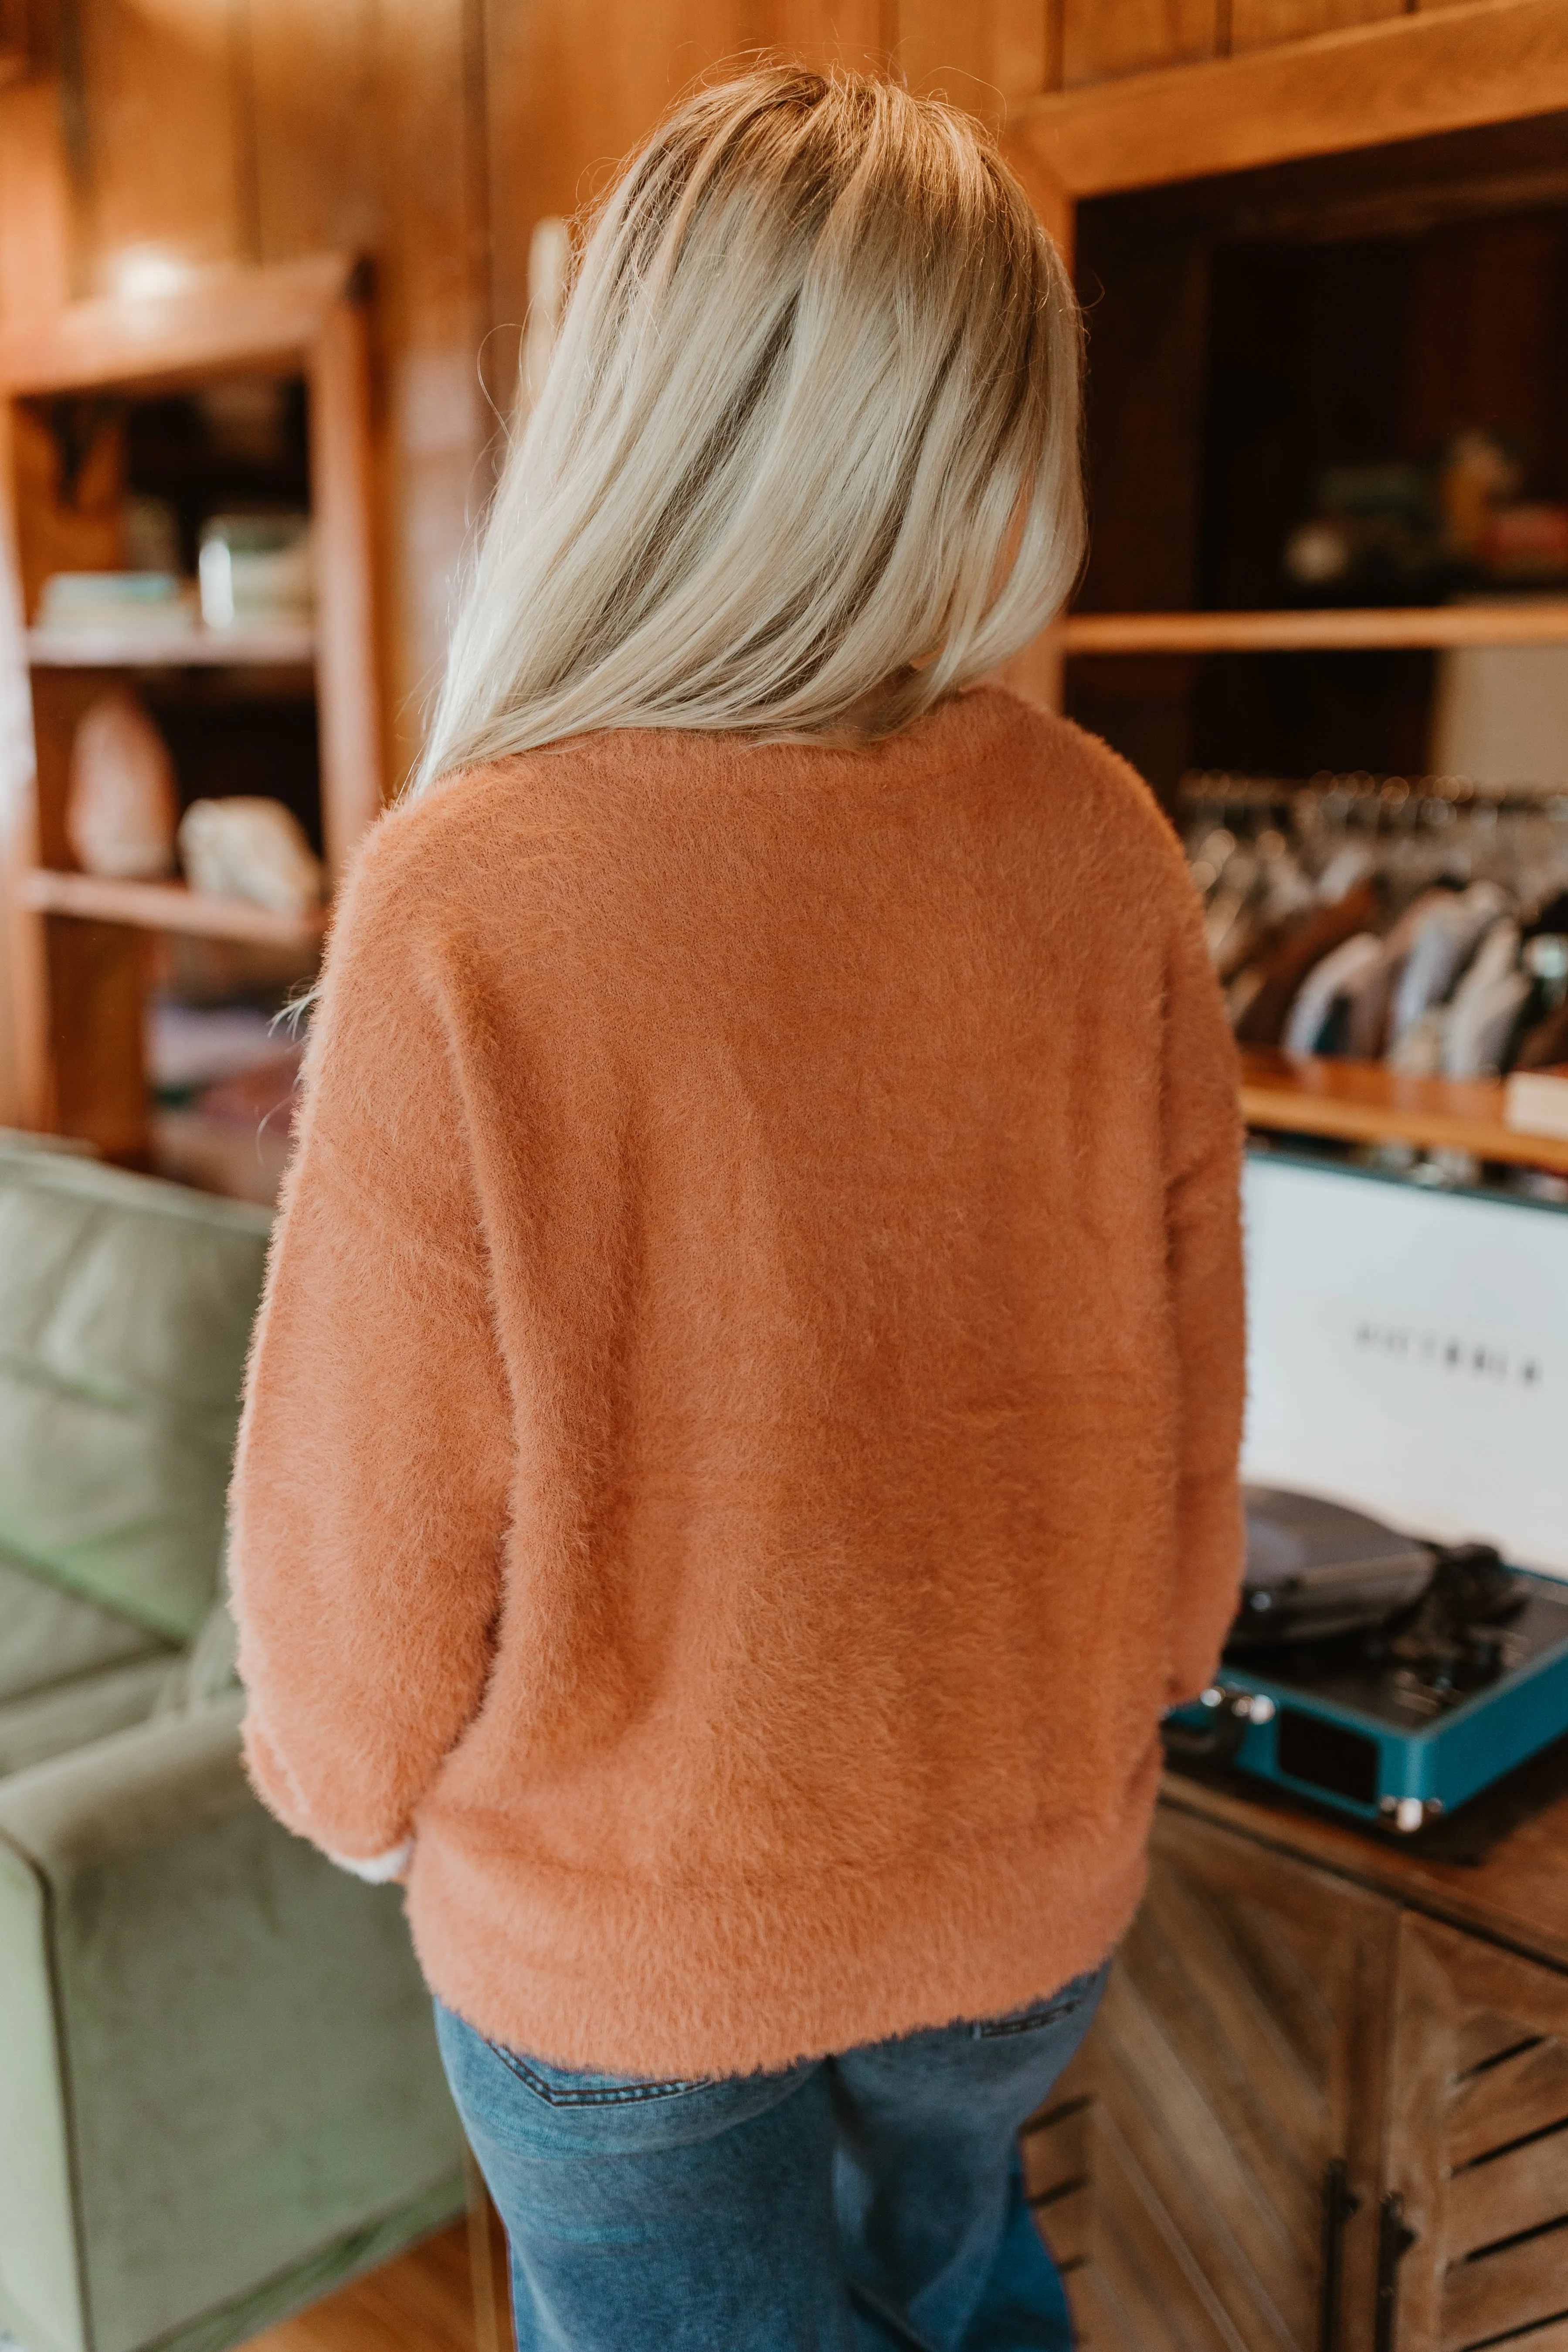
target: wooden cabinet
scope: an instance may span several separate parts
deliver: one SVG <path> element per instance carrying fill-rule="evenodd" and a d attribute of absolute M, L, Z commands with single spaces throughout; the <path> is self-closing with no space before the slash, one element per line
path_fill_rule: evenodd
<path fill-rule="evenodd" d="M 1435 1921 L 1406 1914 L 1401 1920 L 1385 2175 L 1388 2192 L 1398 2195 L 1413 2241 L 1398 2266 L 1398 2343 L 1403 2352 L 1428 2345 L 1447 2352 L 1506 2340 L 1522 2352 L 1562 2352 L 1568 2344 L 1568 1977 Z"/>
<path fill-rule="evenodd" d="M 1026 2168 L 1041 2228 L 1064 2268 L 1086 2352 L 1473 2352 L 1506 2341 L 1521 2352 L 1563 2352 L 1568 2346 L 1568 1971 L 1412 1909 L 1401 1897 L 1398 1853 L 1380 1857 L 1378 1886 L 1324 1867 L 1283 1816 L 1258 1813 L 1257 1833 L 1176 1801 L 1161 1809 L 1149 1889 L 1088 2044 L 1025 2139 Z"/>

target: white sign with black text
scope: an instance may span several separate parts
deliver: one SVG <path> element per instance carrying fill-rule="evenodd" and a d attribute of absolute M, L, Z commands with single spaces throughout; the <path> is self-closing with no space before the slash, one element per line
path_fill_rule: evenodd
<path fill-rule="evenodd" d="M 1248 1481 L 1314 1493 L 1362 1508 L 1406 1532 L 1445 1540 L 1477 1538 L 1496 1544 L 1511 1562 L 1568 1577 L 1568 1210 L 1423 1189 L 1342 1170 L 1258 1156 L 1249 1158 L 1246 1183 L 1249 1328 L 1249 1402 L 1243 1467 Z"/>

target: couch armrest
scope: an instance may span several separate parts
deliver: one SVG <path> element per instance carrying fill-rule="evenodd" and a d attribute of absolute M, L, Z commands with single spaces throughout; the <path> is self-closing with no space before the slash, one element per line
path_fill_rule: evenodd
<path fill-rule="evenodd" d="M 65 1878 L 122 1850 L 155 1842 L 188 1825 L 215 1820 L 255 1802 L 244 1773 L 238 1740 L 244 1695 L 237 1692 L 195 1711 L 147 1720 L 0 1780 L 0 1837 L 4 1837 L 47 1879 Z"/>
<path fill-rule="evenodd" d="M 156 1719 L 0 1781 L 0 2315 L 33 2352 L 138 2352 L 163 2338 L 216 2347 L 264 2324 L 268 2282 L 283 2281 L 331 2250 L 416 2207 L 434 2221 L 460 2203 L 461 2147 L 396 1889 L 369 1887 L 340 1873 L 263 1811 L 242 1774 L 237 1693 L 187 1715 Z M 58 2157 L 12 2225 L 3 2191 L 49 2144 L 51 2105 Z"/>

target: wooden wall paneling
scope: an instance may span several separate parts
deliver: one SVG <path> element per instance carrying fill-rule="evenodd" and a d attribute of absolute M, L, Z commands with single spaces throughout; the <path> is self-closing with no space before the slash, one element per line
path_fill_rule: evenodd
<path fill-rule="evenodd" d="M 168 268 L 257 258 L 251 163 L 242 114 L 244 58 L 235 41 L 236 15 L 210 0 L 158 0 L 155 8 L 132 0 L 78 0 L 82 82 L 80 97 L 87 124 L 94 281 L 103 291 L 156 283 Z"/>
<path fill-rule="evenodd" d="M 521 334 L 527 314 L 529 255 L 534 227 L 545 216 L 580 219 L 609 186 L 623 158 L 695 79 L 771 47 L 826 62 L 828 51 L 853 52 L 858 43 L 881 44 L 892 0 L 688 0 L 678 12 L 637 6 L 636 0 L 582 0 L 578 6 L 488 6 L 483 20 L 484 160 L 489 222 L 487 326 L 479 358 L 481 426 L 498 457 L 517 388 Z"/>
<path fill-rule="evenodd" d="M 374 623 L 373 554 L 374 544 L 368 326 L 363 303 L 347 299 L 334 305 L 311 352 L 310 376 L 312 504 L 317 521 L 318 677 L 323 843 L 329 874 L 340 879 L 354 844 L 381 808 L 385 777 Z"/>
<path fill-rule="evenodd" d="M 1136 73 L 1044 97 L 1016 110 L 1008 131 L 1079 197 L 1212 174 L 1568 108 L 1568 12 L 1559 0 L 1464 0 L 1451 8 L 1355 26 L 1205 63 Z M 1094 21 L 1111 16 L 1080 1 Z"/>
<path fill-rule="evenodd" d="M 1397 2340 L 1448 2351 L 1518 2334 L 1531 2352 L 1546 2352 L 1542 2329 L 1568 2315 L 1568 1978 L 1445 1926 L 1408 1914 L 1401 1921 L 1385 2189 L 1401 2196 L 1414 2242 L 1398 2267 Z"/>
<path fill-rule="evenodd" d="M 256 221 L 259 259 L 269 264 L 329 248 L 374 254 L 382 240 L 375 0 L 266 0 L 248 8 L 245 79 L 239 101 L 248 119 L 247 135 L 254 155 Z"/>
<path fill-rule="evenodd" d="M 1218 14 L 1216 0 L 1120 0 L 1111 7 L 1102 0 L 1064 0 L 1062 28 L 1062 79 L 1067 89 L 1214 57 L 1217 48 Z"/>
<path fill-rule="evenodd" d="M 758 44 L 822 70 L 837 62 L 857 69 L 875 68 L 895 48 L 899 33 L 899 0 L 763 0 L 754 18 L 754 37 Z"/>
<path fill-rule="evenodd" d="M 1049 89 L 1058 60 L 1055 43 L 1054 0 L 992 0 L 990 11 L 990 71 L 1005 106 Z"/>
<path fill-rule="evenodd" d="M 491 7 L 486 11 L 485 71 L 491 233 L 492 325 L 509 331 L 492 336 L 495 357 L 486 381 L 509 395 L 515 378 L 516 339 L 526 313 L 529 246 L 534 226 L 544 215 L 574 216 L 605 191 L 621 160 L 696 76 L 770 45 L 807 50 L 834 26 L 837 43 L 848 47 L 884 24 L 881 0 L 847 0 L 844 5 L 802 0 L 696 0 L 660 12 L 632 0 L 578 0 L 575 5 Z"/>
<path fill-rule="evenodd" d="M 469 527 L 489 488 L 481 463 L 488 435 L 479 381 L 479 353 L 487 323 L 486 222 L 478 217 L 474 145 L 482 130 L 471 114 L 468 0 L 384 0 L 377 17 L 377 113 L 382 232 L 376 293 L 377 335 L 383 362 L 378 440 L 386 606 L 388 777 L 395 788 L 418 755 L 424 702 L 439 679 L 456 582 Z"/>
<path fill-rule="evenodd" d="M 1234 54 L 1284 41 L 1298 39 L 1410 13 L 1405 0 L 1229 0 L 1230 13 L 1229 50 Z"/>
<path fill-rule="evenodd" d="M 921 94 L 941 96 L 996 126 L 1004 112 L 1004 97 L 994 74 L 994 58 L 991 6 L 954 7 L 950 0 L 898 0 L 898 37 L 894 59 L 912 89 Z"/>
<path fill-rule="evenodd" d="M 59 86 L 54 79 L 41 78 L 0 91 L 0 323 L 36 315 L 68 299 L 72 286 L 74 236 L 71 189 L 63 133 Z"/>
<path fill-rule="evenodd" d="M 24 75 L 28 69 L 34 48 L 29 0 L 0 0 L 0 88 Z"/>

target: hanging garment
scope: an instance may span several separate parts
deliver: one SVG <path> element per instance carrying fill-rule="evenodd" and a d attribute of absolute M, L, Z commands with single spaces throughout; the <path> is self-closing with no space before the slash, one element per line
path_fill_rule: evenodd
<path fill-rule="evenodd" d="M 1443 1075 L 1462 1080 L 1497 1074 L 1501 1066 L 1512 1033 L 1531 993 L 1531 979 L 1519 968 L 1520 935 L 1518 925 L 1506 918 L 1491 925 L 1457 990 L 1446 1019 L 1442 1060 Z"/>
<path fill-rule="evenodd" d="M 1281 1039 L 1286 1050 L 1309 1055 L 1325 1050 L 1324 1033 L 1341 1003 L 1350 999 L 1386 966 L 1384 944 L 1371 932 L 1359 932 L 1341 944 L 1316 965 L 1298 992 Z"/>
<path fill-rule="evenodd" d="M 1321 907 L 1303 923 L 1288 933 L 1261 962 L 1261 982 L 1237 1023 L 1236 1033 L 1240 1043 L 1261 1046 L 1279 1044 L 1291 1007 L 1306 978 L 1321 960 L 1348 939 L 1373 929 L 1381 908 L 1381 893 L 1372 879 L 1361 881 L 1335 904 Z"/>

